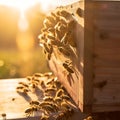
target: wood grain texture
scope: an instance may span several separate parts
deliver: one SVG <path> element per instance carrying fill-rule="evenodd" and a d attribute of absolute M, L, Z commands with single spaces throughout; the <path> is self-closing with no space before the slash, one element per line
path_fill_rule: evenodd
<path fill-rule="evenodd" d="M 28 118 L 26 118 L 25 114 L 24 112 L 27 107 L 28 109 L 29 103 L 30 102 L 32 98 L 33 99 L 37 100 L 38 98 L 35 94 L 31 94 L 31 93 L 27 96 L 22 94 L 18 94 L 16 91 L 16 87 L 18 86 L 18 82 L 22 82 L 27 80 L 25 79 L 8 79 L 4 80 L 0 80 L 0 120 L 2 120 L 1 114 L 4 113 L 6 113 L 7 117 L 7 120 L 27 120 Z M 35 117 L 30 117 L 29 119 L 32 120 L 38 120 L 41 118 L 36 117 L 41 115 L 39 114 L 41 113 L 39 113 L 34 116 Z M 14 101 L 12 100 L 14 97 Z"/>
<path fill-rule="evenodd" d="M 94 12 L 94 55 L 93 53 L 94 59 L 94 90 L 93 97 L 94 95 L 93 107 L 93 111 L 99 112 L 104 111 L 120 111 L 120 93 L 117 91 L 120 91 L 120 66 L 120 24 L 119 19 L 120 21 L 120 13 L 119 15 L 120 8 L 119 10 L 120 3 L 118 2 L 95 2 L 94 7 L 96 9 Z"/>

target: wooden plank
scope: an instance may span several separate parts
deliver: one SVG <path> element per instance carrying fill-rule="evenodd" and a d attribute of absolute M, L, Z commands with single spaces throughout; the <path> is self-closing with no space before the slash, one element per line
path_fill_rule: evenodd
<path fill-rule="evenodd" d="M 84 15 L 82 12 L 83 16 L 80 16 L 78 12 L 77 14 L 77 9 L 81 9 L 83 13 L 84 7 L 84 3 L 85 2 L 82 1 L 72 4 L 72 8 L 71 5 L 62 7 L 57 9 L 58 10 L 65 10 L 72 14 L 75 19 L 77 22 L 75 29 L 74 27 L 73 29 L 75 33 L 76 38 L 75 38 L 77 45 L 77 47 L 71 49 L 75 52 L 71 52 L 71 56 L 67 58 L 68 57 L 63 56 L 57 49 L 57 47 L 54 51 L 54 54 L 52 54 L 52 57 L 50 61 L 49 60 L 49 65 L 51 69 L 59 79 L 63 85 L 64 85 L 68 92 L 71 96 L 77 105 L 81 104 L 80 108 L 83 109 L 83 60 L 84 52 L 83 54 L 84 44 L 84 33 L 83 29 L 84 25 Z M 71 60 L 73 64 L 73 68 L 74 68 L 76 72 L 73 74 L 68 75 L 68 73 L 62 65 L 63 64 L 65 60 Z"/>
<path fill-rule="evenodd" d="M 108 105 L 104 104 L 100 104 L 94 105 L 93 103 L 92 110 L 92 111 L 99 112 L 105 112 L 112 111 L 110 112 L 120 111 L 120 105 L 117 105 L 113 104 L 115 105 L 107 104 Z"/>
<path fill-rule="evenodd" d="M 83 92 L 84 90 L 83 96 L 84 100 L 83 103 L 84 101 L 83 105 L 84 105 L 83 111 L 88 112 L 90 112 L 92 107 L 93 95 L 93 87 L 92 89 L 93 83 L 93 55 L 92 57 L 93 53 L 93 31 L 94 33 L 93 26 L 93 2 L 92 4 L 91 0 L 86 0 L 85 3 L 85 16 L 84 21 L 85 19 L 84 35 L 84 68 L 83 79 L 84 83 Z"/>
<path fill-rule="evenodd" d="M 3 113 L 6 113 L 7 117 L 7 119 L 16 120 L 25 120 L 29 119 L 25 117 L 25 113 L 24 112 L 27 107 L 28 109 L 29 103 L 34 97 L 34 100 L 37 100 L 39 96 L 34 95 L 36 94 L 29 93 L 29 96 L 22 95 L 17 93 L 16 90 L 17 85 L 18 87 L 18 82 L 22 82 L 27 80 L 25 79 L 9 79 L 4 80 L 0 80 L 0 115 Z M 39 117 L 41 113 L 37 113 L 34 117 L 30 117 L 30 119 L 35 120 L 33 119 L 38 120 L 40 119 Z M 13 101 L 12 99 L 14 98 L 15 100 Z M 0 118 L 2 120 L 2 119 L 1 115 Z M 41 94 L 40 92 L 39 95 Z"/>

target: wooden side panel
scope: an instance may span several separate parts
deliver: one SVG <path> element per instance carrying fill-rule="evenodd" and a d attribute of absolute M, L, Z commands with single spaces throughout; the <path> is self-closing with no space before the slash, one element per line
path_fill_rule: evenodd
<path fill-rule="evenodd" d="M 83 111 L 86 112 L 90 112 L 92 111 L 91 107 L 92 109 L 93 97 L 93 50 L 94 46 L 93 41 L 93 32 L 94 34 L 93 27 L 93 2 L 90 0 L 86 0 L 85 3 L 85 17 L 84 21 L 85 19 L 84 35 L 84 76 L 83 74 L 84 78 L 84 88 L 83 86 L 84 96 L 83 94 L 84 98 L 84 107 Z"/>
<path fill-rule="evenodd" d="M 75 101 L 76 105 L 80 106 L 80 109 L 83 110 L 83 69 L 84 63 L 83 59 L 84 55 L 84 21 L 84 2 L 81 1 L 68 6 L 58 8 L 57 10 L 65 10 L 72 14 L 77 22 L 75 29 L 74 27 L 73 30 L 74 31 L 76 38 L 75 38 L 77 45 L 77 47 L 76 48 L 72 48 L 71 56 L 68 58 L 64 56 L 55 48 L 54 49 L 54 54 L 52 54 L 52 57 L 50 61 L 49 60 L 49 65 L 51 69 L 54 72 L 61 82 L 65 87 L 73 99 Z M 69 60 L 70 58 L 71 62 L 72 60 L 73 66 L 75 73 L 71 74 L 68 75 L 68 74 L 62 64 L 63 64 L 65 60 Z"/>
<path fill-rule="evenodd" d="M 94 12 L 94 55 L 94 96 L 93 107 L 93 111 L 97 112 L 110 111 L 119 111 L 120 109 L 120 63 L 120 13 L 120 2 L 95 2 L 94 7 L 95 11 Z"/>

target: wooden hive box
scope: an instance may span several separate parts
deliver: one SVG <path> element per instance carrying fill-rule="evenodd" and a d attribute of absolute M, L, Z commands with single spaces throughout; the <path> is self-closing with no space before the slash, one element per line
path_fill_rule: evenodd
<path fill-rule="evenodd" d="M 63 7 L 57 8 L 57 11 L 61 10 L 65 10 L 72 14 L 75 19 L 76 19 L 78 23 L 75 28 L 73 28 L 75 36 L 76 36 L 75 40 L 77 45 L 76 48 L 73 48 L 73 52 L 69 58 L 72 62 L 72 66 L 76 71 L 73 73 L 68 75 L 64 67 L 63 66 L 63 62 L 69 59 L 64 56 L 57 50 L 55 50 L 49 63 L 51 70 L 57 75 L 61 82 L 65 87 L 75 102 L 83 112 L 97 112 L 120 111 L 120 2 L 100 1 L 85 0 Z"/>

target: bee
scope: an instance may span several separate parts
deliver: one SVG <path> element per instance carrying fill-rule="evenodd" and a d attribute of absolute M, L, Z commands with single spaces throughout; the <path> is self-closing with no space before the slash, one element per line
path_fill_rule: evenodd
<path fill-rule="evenodd" d="M 53 27 L 52 23 L 47 19 L 46 18 L 43 22 L 44 28 L 48 28 Z"/>
<path fill-rule="evenodd" d="M 64 113 L 62 112 L 60 113 L 59 113 L 56 119 L 57 120 L 62 120 L 63 119 L 64 120 Z"/>
<path fill-rule="evenodd" d="M 50 97 L 47 96 L 42 99 L 45 101 L 49 101 L 47 102 L 51 101 L 54 101 L 53 97 L 48 96 Z"/>
<path fill-rule="evenodd" d="M 32 76 L 28 76 L 26 77 L 28 81 L 31 81 L 32 80 Z"/>
<path fill-rule="evenodd" d="M 48 88 L 45 90 L 46 93 L 51 92 L 49 93 L 56 92 L 56 88 Z"/>
<path fill-rule="evenodd" d="M 16 89 L 18 90 L 23 89 L 24 89 L 24 86 L 18 86 Z"/>
<path fill-rule="evenodd" d="M 32 101 L 28 104 L 33 105 L 39 105 L 41 103 L 38 101 Z"/>
<path fill-rule="evenodd" d="M 28 88 L 29 87 L 26 83 L 22 82 L 17 83 L 23 86 Z"/>
<path fill-rule="evenodd" d="M 48 28 L 48 30 L 46 30 L 54 35 L 55 33 L 55 29 L 53 28 Z M 54 39 L 55 41 L 55 38 Z"/>
<path fill-rule="evenodd" d="M 61 107 L 66 109 L 70 109 L 70 105 L 66 102 L 62 102 L 61 105 Z"/>
<path fill-rule="evenodd" d="M 62 10 L 61 12 L 60 10 L 60 15 L 65 18 L 67 18 L 71 17 L 71 13 L 68 12 L 64 10 Z"/>
<path fill-rule="evenodd" d="M 63 89 L 59 89 L 56 93 L 56 97 L 58 97 L 62 96 L 64 92 Z"/>
<path fill-rule="evenodd" d="M 52 16 L 47 16 L 46 19 L 48 19 L 51 23 L 55 23 L 56 22 L 54 17 Z"/>
<path fill-rule="evenodd" d="M 63 67 L 70 73 L 74 73 L 74 71 L 71 65 L 71 63 L 68 63 L 66 60 L 64 64 L 63 62 Z"/>
<path fill-rule="evenodd" d="M 34 111 L 35 112 L 39 110 L 35 107 L 29 107 L 31 108 L 27 108 L 25 111 L 26 116 L 28 117 L 32 115 L 33 115 Z"/>
<path fill-rule="evenodd" d="M 89 116 L 85 119 L 83 120 L 93 120 L 92 116 Z"/>
<path fill-rule="evenodd" d="M 44 88 L 45 90 L 46 86 L 44 81 L 41 81 L 40 85 L 43 90 Z"/>
<path fill-rule="evenodd" d="M 15 98 L 12 98 L 12 101 L 15 101 Z"/>
<path fill-rule="evenodd" d="M 16 89 L 18 93 L 22 93 L 27 94 L 28 91 L 29 93 L 29 89 L 22 86 L 18 86 Z"/>
<path fill-rule="evenodd" d="M 54 99 L 55 103 L 58 103 L 56 104 L 60 105 L 62 101 L 63 101 L 61 97 L 55 97 Z"/>
<path fill-rule="evenodd" d="M 44 116 L 41 117 L 40 120 L 49 120 L 49 116 L 44 115 Z"/>
<path fill-rule="evenodd" d="M 70 97 L 67 95 L 62 95 L 62 99 L 65 100 L 70 100 Z"/>
<path fill-rule="evenodd" d="M 69 57 L 71 55 L 69 51 L 65 48 L 61 47 L 58 47 L 58 49 L 63 55 L 64 53 L 64 55 Z"/>
<path fill-rule="evenodd" d="M 6 113 L 2 113 L 1 115 L 3 118 L 3 120 L 6 120 L 6 115 L 7 117 Z"/>
<path fill-rule="evenodd" d="M 45 78 L 46 77 L 49 77 L 53 75 L 53 73 L 51 72 L 48 72 L 44 73 Z"/>
<path fill-rule="evenodd" d="M 53 85 L 54 83 L 54 78 L 53 77 L 52 79 L 45 84 L 49 85 Z"/>
<path fill-rule="evenodd" d="M 49 105 L 45 105 L 41 107 L 44 111 L 45 109 L 45 113 L 46 111 L 48 115 L 49 114 L 55 112 L 56 112 L 56 111 L 53 106 Z"/>
<path fill-rule="evenodd" d="M 37 77 L 43 77 L 43 74 L 41 73 L 35 73 L 34 76 Z"/>

